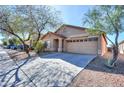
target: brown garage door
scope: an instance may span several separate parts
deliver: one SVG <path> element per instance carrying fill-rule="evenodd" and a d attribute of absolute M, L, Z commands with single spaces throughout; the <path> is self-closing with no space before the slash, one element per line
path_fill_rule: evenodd
<path fill-rule="evenodd" d="M 67 52 L 77 53 L 88 54 L 97 54 L 97 41 L 91 41 L 85 40 L 87 41 L 81 40 L 73 40 L 68 42 L 67 43 Z"/>

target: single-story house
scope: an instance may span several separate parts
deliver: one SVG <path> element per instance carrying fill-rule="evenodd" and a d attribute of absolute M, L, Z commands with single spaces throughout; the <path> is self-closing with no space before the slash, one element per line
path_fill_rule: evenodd
<path fill-rule="evenodd" d="M 122 54 L 124 54 L 124 40 L 120 42 L 119 45 L 119 52 Z"/>
<path fill-rule="evenodd" d="M 41 39 L 45 42 L 47 43 L 47 48 L 44 50 L 49 51 L 66 52 L 76 53 L 87 54 L 95 54 L 104 55 L 106 53 L 107 49 L 106 44 L 107 46 L 107 42 L 106 39 L 105 34 L 99 35 L 92 35 L 86 31 L 86 28 L 70 25 L 65 24 L 63 25 L 54 32 L 49 32 L 44 35 Z"/>

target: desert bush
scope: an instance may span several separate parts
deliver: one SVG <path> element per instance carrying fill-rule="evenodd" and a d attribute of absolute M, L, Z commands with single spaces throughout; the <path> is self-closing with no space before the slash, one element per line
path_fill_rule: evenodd
<path fill-rule="evenodd" d="M 6 46 L 7 45 L 7 41 L 4 40 L 2 41 L 4 46 Z"/>
<path fill-rule="evenodd" d="M 44 43 L 42 41 L 38 41 L 37 45 L 35 47 L 34 45 L 34 50 L 38 53 L 42 52 L 44 49 Z"/>
<path fill-rule="evenodd" d="M 21 44 L 21 43 L 17 38 L 12 38 L 12 41 L 15 43 L 13 44 L 19 45 L 17 44 Z"/>
<path fill-rule="evenodd" d="M 14 45 L 14 41 L 11 39 L 9 39 L 8 42 L 10 45 Z"/>

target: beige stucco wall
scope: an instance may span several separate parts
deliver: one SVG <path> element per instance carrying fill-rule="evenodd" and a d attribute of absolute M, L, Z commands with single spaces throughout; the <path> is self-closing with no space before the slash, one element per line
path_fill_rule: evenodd
<path fill-rule="evenodd" d="M 59 30 L 58 32 L 57 30 L 57 34 L 64 35 L 62 36 L 69 37 L 77 35 L 82 35 L 86 36 L 90 34 L 87 33 L 82 29 L 83 30 L 74 28 L 68 27 L 64 27 L 64 28 Z"/>
<path fill-rule="evenodd" d="M 107 51 L 107 44 L 103 36 L 101 36 L 102 40 L 101 42 L 102 44 L 101 43 L 102 47 L 101 45 L 102 51 L 101 55 L 104 55 Z"/>
<path fill-rule="evenodd" d="M 63 51 L 66 52 L 67 50 L 67 42 L 64 38 L 63 43 Z"/>
<path fill-rule="evenodd" d="M 57 46 L 54 40 L 55 39 L 60 39 L 60 38 L 52 34 L 50 34 L 46 36 L 41 40 L 46 41 L 50 41 L 50 48 L 47 48 L 44 50 L 49 51 L 55 51 L 56 50 L 56 46 Z"/>
<path fill-rule="evenodd" d="M 123 43 L 119 45 L 119 52 L 122 54 L 124 54 L 124 43 Z"/>
<path fill-rule="evenodd" d="M 100 35 L 98 41 L 98 54 L 102 56 L 107 52 L 107 44 L 104 37 L 102 36 L 104 35 Z"/>

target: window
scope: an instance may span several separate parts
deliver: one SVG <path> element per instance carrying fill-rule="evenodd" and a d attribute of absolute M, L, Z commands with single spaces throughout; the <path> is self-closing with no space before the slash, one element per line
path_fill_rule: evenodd
<path fill-rule="evenodd" d="M 84 42 L 87 42 L 87 39 L 84 39 Z"/>
<path fill-rule="evenodd" d="M 73 40 L 74 43 L 76 40 Z"/>
<path fill-rule="evenodd" d="M 93 37 L 94 41 L 98 41 L 98 38 L 94 38 Z"/>
<path fill-rule="evenodd" d="M 88 41 L 93 41 L 93 38 L 89 38 Z"/>
<path fill-rule="evenodd" d="M 89 38 L 86 40 L 91 41 L 97 41 L 99 39 L 97 38 Z"/>
<path fill-rule="evenodd" d="M 67 42 L 72 42 L 72 40 L 67 40 Z"/>
<path fill-rule="evenodd" d="M 79 42 L 79 40 L 76 41 Z"/>
<path fill-rule="evenodd" d="M 83 42 L 83 40 L 80 40 L 80 42 Z"/>
<path fill-rule="evenodd" d="M 50 48 L 50 41 L 46 41 L 47 45 L 47 48 Z"/>

